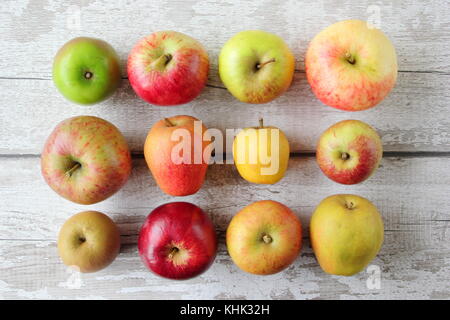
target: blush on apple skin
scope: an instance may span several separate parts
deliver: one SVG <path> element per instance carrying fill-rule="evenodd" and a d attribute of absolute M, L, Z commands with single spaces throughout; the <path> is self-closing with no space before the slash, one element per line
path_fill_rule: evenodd
<path fill-rule="evenodd" d="M 168 106 L 184 104 L 189 102 L 198 96 L 206 84 L 209 70 L 209 60 L 207 52 L 198 41 L 184 34 L 173 31 L 164 31 L 160 32 L 156 32 L 140 40 L 132 50 L 129 55 L 127 64 L 128 76 L 130 83 L 137 95 L 147 102 L 155 105 Z"/>
<path fill-rule="evenodd" d="M 215 258 L 217 249 L 217 239 L 215 229 L 213 224 L 209 218 L 200 208 L 193 204 L 185 202 L 172 202 L 160 206 L 153 210 L 146 219 L 141 229 L 138 240 L 138 250 L 142 260 L 149 270 L 162 277 L 181 280 L 188 279 L 199 275 L 207 270 L 213 262 Z"/>
<path fill-rule="evenodd" d="M 130 153 L 127 142 L 121 133 L 114 125 L 103 119 L 91 116 L 77 116 L 65 120 L 58 124 L 46 141 L 41 158 L 41 172 L 48 185 L 61 196 L 67 199 L 80 204 L 91 204 L 99 202 L 111 196 L 121 188 L 127 181 L 130 175 L 132 166 Z M 72 174 L 68 174 L 70 170 L 78 162 L 79 166 Z"/>
<path fill-rule="evenodd" d="M 334 161 L 325 155 L 320 149 L 317 153 L 317 161 L 321 170 L 327 177 L 336 182 L 349 185 L 359 183 L 369 178 L 378 166 L 380 159 L 380 155 L 379 146 L 372 140 L 364 136 L 359 136 L 353 143 L 349 144 L 347 152 L 358 154 L 358 162 L 354 167 L 348 168 L 339 168 Z"/>

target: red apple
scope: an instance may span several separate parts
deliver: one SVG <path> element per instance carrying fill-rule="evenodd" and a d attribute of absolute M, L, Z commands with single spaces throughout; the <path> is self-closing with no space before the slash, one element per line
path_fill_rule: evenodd
<path fill-rule="evenodd" d="M 316 35 L 310 44 L 305 57 L 305 67 L 307 78 L 315 95 L 325 104 L 335 108 L 350 111 L 364 110 L 375 106 L 387 96 L 394 86 L 397 78 L 397 60 L 395 48 L 383 32 L 361 20 L 347 20 L 333 24 Z"/>
<path fill-rule="evenodd" d="M 321 136 L 318 143 L 316 154 L 317 161 L 320 168 L 327 177 L 336 182 L 343 184 L 355 184 L 363 181 L 370 177 L 378 167 L 382 157 L 383 149 L 381 140 L 377 132 L 367 124 L 358 120 L 346 120 L 337 123 L 327 129 Z"/>
<path fill-rule="evenodd" d="M 204 181 L 208 165 L 209 155 L 205 150 L 211 142 L 203 140 L 203 135 L 207 129 L 200 120 L 190 116 L 180 115 L 161 120 L 154 124 L 147 136 L 144 147 L 144 155 L 149 168 L 159 187 L 166 193 L 173 196 L 186 196 L 196 193 L 200 188 Z"/>
<path fill-rule="evenodd" d="M 127 67 L 129 80 L 132 87 L 139 97 L 151 104 L 160 105 L 177 105 L 187 103 L 198 96 L 206 84 L 208 76 L 209 66 L 208 54 L 200 43 L 196 40 L 184 34 L 173 31 L 160 31 L 152 34 L 140 40 L 135 46 L 129 54 Z"/>
<path fill-rule="evenodd" d="M 74 202 L 82 204 L 91 204 L 99 202 L 109 197 L 119 190 L 126 182 L 131 172 L 131 156 L 126 140 L 118 129 L 112 124 L 100 118 L 91 116 L 78 116 L 64 120 L 58 124 L 46 141 L 41 158 L 41 168 L 44 179 L 53 190 L 63 197 Z"/>
<path fill-rule="evenodd" d="M 217 249 L 217 240 L 214 226 L 210 219 L 200 208 L 193 204 L 185 202 L 172 202 L 160 206 L 153 210 L 146 219 L 141 229 L 138 240 L 138 246 L 139 254 L 143 262 L 152 272 L 163 277 L 171 279 L 188 279 L 199 275 L 207 270 L 213 262 L 215 258 Z"/>

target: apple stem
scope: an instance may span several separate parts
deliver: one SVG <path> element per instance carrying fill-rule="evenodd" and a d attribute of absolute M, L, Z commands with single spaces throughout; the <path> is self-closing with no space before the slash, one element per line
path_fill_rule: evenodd
<path fill-rule="evenodd" d="M 174 255 L 180 250 L 176 247 L 173 247 L 170 251 L 168 255 L 169 260 L 170 259 L 173 259 Z"/>
<path fill-rule="evenodd" d="M 164 118 L 165 123 L 170 127 L 173 127 L 174 125 L 168 118 Z"/>
<path fill-rule="evenodd" d="M 151 67 L 153 67 L 153 69 L 161 70 L 172 60 L 173 56 L 170 54 L 163 54 L 154 61 L 151 63 Z"/>
<path fill-rule="evenodd" d="M 348 51 L 345 56 L 347 61 L 351 64 L 353 64 L 351 65 L 355 64 L 355 59 Z"/>
<path fill-rule="evenodd" d="M 91 79 L 93 75 L 92 72 L 88 71 L 86 71 L 84 75 L 85 78 L 89 80 L 90 79 Z"/>
<path fill-rule="evenodd" d="M 275 62 L 275 59 L 273 58 L 267 61 L 262 63 L 258 63 L 256 66 L 256 68 L 259 70 L 260 69 L 267 64 L 274 62 Z"/>
<path fill-rule="evenodd" d="M 262 238 L 264 242 L 264 243 L 268 244 L 272 242 L 272 239 L 269 235 L 265 234 L 264 234 Z"/>
<path fill-rule="evenodd" d="M 76 162 L 74 166 L 69 170 L 66 173 L 67 175 L 72 176 L 73 172 L 77 170 L 80 166 L 81 168 L 81 164 L 77 162 Z"/>
<path fill-rule="evenodd" d="M 352 202 L 348 202 L 350 203 L 346 203 L 346 207 L 349 209 L 353 209 L 354 207 L 354 203 Z"/>
<path fill-rule="evenodd" d="M 265 127 L 264 126 L 263 123 L 264 125 L 263 118 L 260 118 L 259 121 L 259 127 L 261 128 Z"/>

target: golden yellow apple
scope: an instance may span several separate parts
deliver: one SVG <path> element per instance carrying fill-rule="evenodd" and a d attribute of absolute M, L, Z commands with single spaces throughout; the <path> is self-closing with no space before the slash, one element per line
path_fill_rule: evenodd
<path fill-rule="evenodd" d="M 253 183 L 262 184 L 274 184 L 283 178 L 287 169 L 288 165 L 290 149 L 288 140 L 284 133 L 278 128 L 271 126 L 264 126 L 262 118 L 260 121 L 260 125 L 257 127 L 244 128 L 235 138 L 233 144 L 233 155 L 235 164 L 240 175 L 246 180 Z"/>
<path fill-rule="evenodd" d="M 80 272 L 94 272 L 104 268 L 110 264 L 115 259 L 119 252 L 120 248 L 120 233 L 117 226 L 109 217 L 102 213 L 95 211 L 86 211 L 77 214 L 68 219 L 61 228 L 58 239 L 58 249 L 60 257 L 66 265 L 78 267 Z"/>
<path fill-rule="evenodd" d="M 363 270 L 375 257 L 383 244 L 384 230 L 382 218 L 376 207 L 368 200 L 360 196 L 348 194 L 338 194 L 326 198 L 318 205 L 313 214 L 310 223 L 310 236 L 311 244 L 317 259 L 322 269 L 329 274 L 349 276 L 353 275 Z"/>

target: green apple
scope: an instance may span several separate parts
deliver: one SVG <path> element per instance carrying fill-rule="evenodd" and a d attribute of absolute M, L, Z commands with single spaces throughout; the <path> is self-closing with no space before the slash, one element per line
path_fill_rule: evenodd
<path fill-rule="evenodd" d="M 227 88 L 238 100 L 248 103 L 266 103 L 276 98 L 286 91 L 292 82 L 295 66 L 295 59 L 291 51 L 283 40 L 279 37 L 273 34 L 267 32 L 256 30 L 251 30 L 238 33 L 227 42 L 222 49 L 219 56 L 219 70 L 220 78 Z"/>
<path fill-rule="evenodd" d="M 55 85 L 64 97 L 73 102 L 84 105 L 94 104 L 102 101 L 109 97 L 118 87 L 121 79 L 119 59 L 114 49 L 106 42 L 99 39 L 84 37 L 79 37 L 71 40 L 60 48 L 54 59 L 53 68 L 53 80 Z"/>

